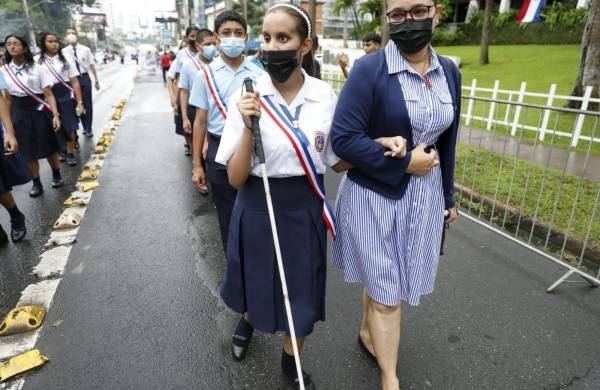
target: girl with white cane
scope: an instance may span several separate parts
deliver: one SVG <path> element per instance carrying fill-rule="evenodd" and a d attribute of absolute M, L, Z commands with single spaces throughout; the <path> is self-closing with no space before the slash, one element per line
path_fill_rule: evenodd
<path fill-rule="evenodd" d="M 315 389 L 309 374 L 303 373 L 300 379 L 299 356 L 293 352 L 302 348 L 305 337 L 312 333 L 315 322 L 325 320 L 326 245 L 328 228 L 334 236 L 335 229 L 331 211 L 324 198 L 322 178 L 327 166 L 342 170 L 345 164 L 333 153 L 328 135 L 337 98 L 329 85 L 312 77 L 313 63 L 310 19 L 302 9 L 288 4 L 279 4 L 268 10 L 263 23 L 262 59 L 267 73 L 257 78 L 256 93 L 237 94 L 228 107 L 238 107 L 229 111 L 216 161 L 227 166 L 230 184 L 239 190 L 231 219 L 227 249 L 227 270 L 220 294 L 227 305 L 243 315 L 232 339 L 232 353 L 236 360 L 244 359 L 254 328 L 271 333 L 282 331 L 287 333 L 280 365 L 285 376 L 296 389 Z M 252 117 L 258 118 L 266 163 L 266 170 L 253 153 L 253 142 Z M 272 226 L 264 183 L 260 176 L 267 174 L 276 226 Z M 280 275 L 286 278 L 290 306 L 286 306 Z M 284 275 L 279 274 L 279 261 L 282 257 Z M 293 312 L 293 320 L 289 326 L 288 318 Z"/>

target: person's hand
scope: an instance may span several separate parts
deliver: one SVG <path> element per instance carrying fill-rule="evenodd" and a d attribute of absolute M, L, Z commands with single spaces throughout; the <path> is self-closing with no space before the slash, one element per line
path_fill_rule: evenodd
<path fill-rule="evenodd" d="M 58 115 L 54 115 L 52 119 L 52 122 L 53 128 L 55 132 L 59 130 L 61 126 L 61 123 L 59 118 Z"/>
<path fill-rule="evenodd" d="M 96 80 L 95 83 L 95 88 L 96 90 L 100 90 L 100 85 L 98 80 Z"/>
<path fill-rule="evenodd" d="M 18 148 L 18 144 L 16 139 L 14 136 L 10 135 L 6 135 L 4 141 L 4 150 L 7 155 L 11 155 L 17 152 Z"/>
<path fill-rule="evenodd" d="M 449 218 L 444 222 L 448 223 L 452 223 L 455 222 L 458 216 L 458 212 L 456 207 L 453 207 L 449 209 Z"/>
<path fill-rule="evenodd" d="M 208 152 L 208 141 L 205 140 L 204 145 L 203 143 L 202 156 L 204 161 L 206 161 Z"/>
<path fill-rule="evenodd" d="M 184 118 L 186 119 L 183 119 L 183 128 L 185 133 L 188 134 L 192 134 L 192 126 L 191 122 L 188 118 Z"/>
<path fill-rule="evenodd" d="M 407 152 L 407 143 L 406 139 L 400 136 L 393 137 L 382 137 L 375 140 L 388 150 L 383 154 L 387 157 L 396 158 L 402 158 L 406 156 Z"/>
<path fill-rule="evenodd" d="M 425 150 L 426 144 L 420 144 L 412 150 L 411 160 L 407 169 L 407 173 L 413 174 L 419 176 L 424 176 L 428 174 L 433 167 L 439 166 L 439 161 L 437 158 L 436 152 L 432 149 L 428 154 Z"/>
<path fill-rule="evenodd" d="M 178 107 L 177 100 L 176 98 L 172 98 L 171 101 L 171 106 L 175 115 L 178 115 Z"/>
<path fill-rule="evenodd" d="M 85 113 L 85 111 L 84 106 L 82 102 L 78 102 L 76 108 L 76 115 L 79 116 L 80 116 Z"/>
<path fill-rule="evenodd" d="M 243 118 L 245 126 L 250 129 L 252 128 L 252 124 L 251 117 L 260 118 L 261 113 L 260 108 L 259 98 L 260 96 L 258 90 L 253 93 L 246 92 L 238 102 L 237 107 Z"/>
<path fill-rule="evenodd" d="M 197 190 L 201 191 L 205 189 L 206 187 L 206 180 L 205 173 L 202 167 L 198 167 L 193 167 L 193 172 L 192 181 Z"/>
<path fill-rule="evenodd" d="M 348 62 L 349 62 L 347 54 L 343 53 L 341 53 L 338 57 L 338 62 L 340 66 L 340 67 L 345 68 L 348 66 Z"/>

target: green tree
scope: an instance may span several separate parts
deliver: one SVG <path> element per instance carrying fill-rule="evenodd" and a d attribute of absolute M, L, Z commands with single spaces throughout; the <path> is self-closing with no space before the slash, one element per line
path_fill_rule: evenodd
<path fill-rule="evenodd" d="M 265 5 L 267 1 L 261 0 L 246 0 L 248 17 L 247 18 L 248 23 L 250 32 L 253 37 L 257 37 L 261 34 L 262 30 L 262 23 L 266 9 Z M 239 13 L 243 13 L 243 6 L 240 2 L 235 2 L 232 9 Z"/>
<path fill-rule="evenodd" d="M 339 16 L 343 11 L 347 12 L 351 11 L 353 24 L 354 24 L 353 35 L 355 39 L 359 39 L 361 31 L 361 22 L 359 18 L 358 11 L 357 7 L 354 0 L 336 0 L 334 6 L 333 10 L 335 14 Z"/>

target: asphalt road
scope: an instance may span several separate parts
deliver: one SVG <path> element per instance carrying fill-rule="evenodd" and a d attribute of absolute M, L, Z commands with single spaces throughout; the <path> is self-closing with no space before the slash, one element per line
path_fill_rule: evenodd
<path fill-rule="evenodd" d="M 71 167 L 65 164 L 61 164 L 61 172 L 66 185 L 62 188 L 55 190 L 51 188 L 51 170 L 46 161 L 40 161 L 41 172 L 40 176 L 45 187 L 45 191 L 42 197 L 34 199 L 27 196 L 32 184 L 27 184 L 14 189 L 13 194 L 20 209 L 25 213 L 27 220 L 28 235 L 24 241 L 17 245 L 12 244 L 0 249 L 0 313 L 5 313 L 16 304 L 23 289 L 34 280 L 29 274 L 31 270 L 39 261 L 39 256 L 43 251 L 43 246 L 47 240 L 53 224 L 62 211 L 62 205 L 64 201 L 73 190 L 77 178 L 81 172 L 82 166 L 88 159 L 95 143 L 90 139 L 82 136 L 80 131 L 80 139 L 81 149 L 79 153 L 80 161 L 79 166 Z M 131 64 L 123 65 L 114 62 L 107 65 L 102 65 L 99 71 L 99 79 L 101 83 L 101 91 L 94 91 L 94 120 L 93 125 L 96 139 L 111 115 L 113 105 L 122 97 L 124 88 L 133 81 L 135 67 Z M 10 228 L 10 219 L 4 209 L 0 208 L 0 223 L 8 233 Z"/>
<path fill-rule="evenodd" d="M 51 362 L 28 375 L 24 389 L 285 389 L 279 370 L 282 337 L 256 333 L 245 362 L 234 363 L 229 354 L 230 337 L 238 317 L 220 301 L 218 290 L 225 267 L 218 235 L 216 215 L 210 199 L 199 195 L 190 185 L 191 168 L 189 159 L 183 155 L 183 141 L 174 134 L 166 93 L 159 75 L 140 75 L 100 178 L 101 187 L 95 191 L 37 345 Z M 440 262 L 436 291 L 416 308 L 404 306 L 399 371 L 402 389 L 600 389 L 600 291 L 582 283 L 564 284 L 552 295 L 543 291 L 563 273 L 556 265 L 464 219 L 451 228 L 446 244 L 446 254 Z M 377 389 L 378 369 L 355 344 L 360 318 L 360 286 L 343 284 L 340 272 L 331 268 L 328 276 L 327 321 L 317 325 L 303 352 L 303 363 L 319 389 Z M 54 218 L 41 216 L 46 226 L 18 252 L 39 251 Z M 330 198 L 334 198 L 339 176 L 328 175 L 326 179 Z M 13 274 L 27 270 L 15 260 L 10 260 Z"/>

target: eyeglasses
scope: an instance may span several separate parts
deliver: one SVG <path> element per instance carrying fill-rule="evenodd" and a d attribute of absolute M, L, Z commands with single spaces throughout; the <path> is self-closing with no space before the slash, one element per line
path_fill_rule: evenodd
<path fill-rule="evenodd" d="M 430 11 L 436 5 L 418 5 L 409 10 L 399 9 L 401 8 L 394 9 L 386 14 L 391 24 L 400 24 L 406 21 L 408 15 L 410 14 L 412 20 L 419 21 L 427 19 L 429 17 Z"/>

